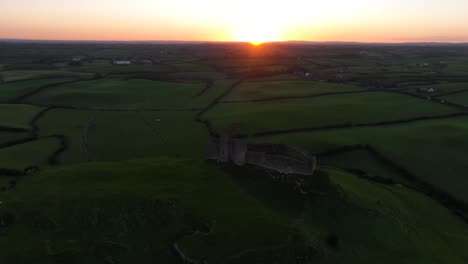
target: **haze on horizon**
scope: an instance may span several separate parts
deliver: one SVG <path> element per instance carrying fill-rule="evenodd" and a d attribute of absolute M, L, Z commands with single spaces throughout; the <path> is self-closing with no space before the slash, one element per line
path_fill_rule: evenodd
<path fill-rule="evenodd" d="M 211 41 L 248 41 L 253 42 L 299 40 L 312 41 L 404 42 L 468 42 L 468 0 L 395 0 L 391 1 L 379 0 L 330 0 L 326 1 L 308 0 L 271 1 L 259 0 L 216 1 L 212 0 L 136 0 L 130 1 L 116 0 L 2 0 L 0 22 L 0 38 L 55 40 L 158 40 Z"/>

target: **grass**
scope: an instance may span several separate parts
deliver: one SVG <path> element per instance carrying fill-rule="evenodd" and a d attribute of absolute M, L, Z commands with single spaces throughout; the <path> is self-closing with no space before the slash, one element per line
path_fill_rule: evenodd
<path fill-rule="evenodd" d="M 407 124 L 367 128 L 340 129 L 323 132 L 296 133 L 290 134 L 258 138 L 257 141 L 266 142 L 286 143 L 305 147 L 312 152 L 319 152 L 347 145 L 358 144 L 370 144 L 399 165 L 403 166 L 423 180 L 439 188 L 464 201 L 468 201 L 468 196 L 465 190 L 468 182 L 464 172 L 468 169 L 468 161 L 465 154 L 468 147 L 468 141 L 465 136 L 468 131 L 468 117 L 426 121 Z M 350 161 L 346 161 L 339 166 L 346 167 Z"/>
<path fill-rule="evenodd" d="M 0 196 L 5 206 L 1 210 L 12 210 L 18 218 L 17 223 L 9 230 L 8 235 L 0 237 L 0 246 L 12 249 L 0 252 L 0 259 L 7 260 L 22 258 L 24 263 L 34 259 L 47 262 L 61 257 L 62 260 L 91 263 L 100 263 L 108 259 L 121 262 L 137 261 L 141 263 L 152 263 L 162 261 L 170 256 L 169 249 L 171 242 L 196 226 L 215 223 L 215 232 L 224 239 L 214 245 L 213 251 L 236 253 L 249 249 L 263 248 L 282 245 L 293 229 L 272 212 L 262 207 L 249 195 L 240 191 L 236 185 L 217 168 L 202 161 L 196 161 L 162 158 L 146 160 L 130 161 L 119 163 L 95 163 L 79 166 L 50 170 L 26 181 L 14 191 Z M 25 232 L 32 234 L 26 242 L 21 238 Z M 46 229 L 55 227 L 62 227 L 51 232 Z M 27 215 L 34 216 L 31 220 L 26 219 Z M 45 246 L 44 241 L 49 241 L 49 246 Z M 215 263 L 215 257 L 211 257 L 211 262 Z M 218 254 L 217 259 L 224 256 Z"/>
<path fill-rule="evenodd" d="M 0 132 L 0 145 L 5 143 L 15 141 L 26 138 L 30 137 L 30 133 L 24 132 L 7 132 L 4 131 Z"/>
<path fill-rule="evenodd" d="M 197 72 L 199 71 L 195 72 L 182 72 L 170 73 L 169 76 L 172 77 L 179 78 L 177 77 L 186 78 L 204 78 L 214 80 L 224 79 L 227 76 L 221 72 L 211 71 Z"/>
<path fill-rule="evenodd" d="M 457 112 L 453 108 L 402 95 L 382 92 L 373 92 L 364 94 L 342 95 L 336 95 L 323 97 L 265 102 L 235 103 L 220 104 L 206 114 L 206 118 L 213 122 L 217 130 L 226 131 L 234 128 L 242 133 L 249 133 L 300 128 L 315 128 L 336 125 L 348 125 L 378 122 L 446 114 Z"/>
<path fill-rule="evenodd" d="M 0 101 L 6 102 L 13 100 L 18 97 L 22 95 L 32 91 L 42 86 L 57 83 L 65 82 L 75 80 L 75 78 L 51 78 L 49 79 L 29 80 L 10 83 L 0 84 Z"/>
<path fill-rule="evenodd" d="M 67 71 L 63 70 L 16 70 L 14 71 L 4 71 L 0 73 L 0 74 L 5 82 L 10 82 L 14 81 L 25 80 L 35 78 L 52 77 L 50 78 L 57 77 L 69 77 L 88 78 L 93 76 L 87 73 L 83 73 Z"/>
<path fill-rule="evenodd" d="M 437 94 L 444 93 L 459 91 L 468 90 L 468 83 L 441 83 L 437 84 L 425 86 L 423 87 L 431 87 L 435 89 L 437 93 Z"/>
<path fill-rule="evenodd" d="M 403 187 L 394 186 L 392 187 L 364 181 L 343 172 L 327 170 L 331 183 L 341 189 L 341 194 L 346 205 L 329 203 L 327 211 L 314 210 L 324 201 L 318 200 L 311 203 L 305 222 L 314 225 L 320 225 L 329 230 L 333 230 L 340 238 L 340 256 L 336 262 L 343 263 L 369 263 L 374 261 L 382 263 L 437 263 L 441 262 L 462 263 L 467 262 L 467 255 L 461 253 L 463 246 L 468 240 L 466 224 L 452 214 L 447 214 L 447 210 L 426 196 Z"/>
<path fill-rule="evenodd" d="M 301 96 L 327 93 L 344 92 L 360 90 L 365 90 L 362 88 L 355 86 L 343 84 L 337 84 L 324 82 L 310 81 L 263 81 L 261 82 L 244 82 L 229 94 L 225 99 L 226 101 L 233 100 L 252 100 L 278 97 Z"/>
<path fill-rule="evenodd" d="M 404 183 L 408 183 L 396 169 L 384 163 L 371 153 L 365 150 L 356 150 L 354 151 L 339 153 L 331 155 L 323 156 L 319 156 L 318 159 L 319 164 L 348 169 L 361 171 L 365 173 L 371 177 L 378 177 L 382 178 L 391 179 L 397 182 Z"/>
<path fill-rule="evenodd" d="M 329 184 L 321 188 L 325 196 L 300 197 L 278 184 L 266 183 L 268 176 L 254 169 L 221 167 L 204 161 L 160 157 L 160 158 L 128 161 L 115 163 L 93 163 L 46 170 L 35 176 L 23 179 L 14 190 L 0 194 L 2 218 L 12 214 L 14 222 L 4 228 L 4 232 L 0 239 L 0 247 L 10 249 L 0 251 L 1 263 L 30 263 L 33 259 L 35 263 L 103 263 L 111 261 L 121 263 L 179 263 L 168 248 L 175 240 L 188 256 L 206 260 L 210 263 L 290 263 L 303 256 L 314 263 L 363 263 L 363 261 L 385 263 L 465 263 L 468 257 L 463 247 L 468 241 L 468 230 L 465 224 L 438 204 L 424 196 L 404 188 L 384 186 L 358 179 L 350 174 L 329 168 L 320 171 L 321 177 L 328 178 Z M 333 233 L 338 237 L 338 250 L 326 246 L 326 235 Z M 205 225 L 211 226 L 211 232 L 188 236 L 192 229 L 207 229 Z M 288 207 L 288 202 L 295 202 L 292 206 L 300 208 L 297 214 L 278 209 Z M 259 192 L 248 187 L 274 186 Z M 284 199 L 263 198 L 274 194 Z"/>
<path fill-rule="evenodd" d="M 205 150 L 209 139 L 206 127 L 193 120 L 199 110 L 185 110 L 206 107 L 230 89 L 236 80 L 228 77 L 268 71 L 274 75 L 249 79 L 233 89 L 223 100 L 249 100 L 353 91 L 371 88 L 399 86 L 414 92 L 418 87 L 434 87 L 439 91 L 432 96 L 466 89 L 466 51 L 461 46 L 445 47 L 304 45 L 264 44 L 260 49 L 236 44 L 208 45 L 133 44 L 129 45 L 52 45 L 44 44 L 3 44 L 0 71 L 0 99 L 9 102 L 18 96 L 55 81 L 104 76 L 97 79 L 45 89 L 28 99 L 30 103 L 74 106 L 81 109 L 53 109 L 37 120 L 39 140 L 0 149 L 0 168 L 23 169 L 28 166 L 40 165 L 39 172 L 17 178 L 0 175 L 0 187 L 9 186 L 15 188 L 0 191 L 0 263 L 74 264 L 83 263 L 181 263 L 171 247 L 175 240 L 187 256 L 210 263 L 243 264 L 256 263 L 344 263 L 348 264 L 377 263 L 468 263 L 468 226 L 439 203 L 420 192 L 400 185 L 385 185 L 360 178 L 358 171 L 408 184 L 395 169 L 371 153 L 363 150 L 318 157 L 317 172 L 306 180 L 307 195 L 301 195 L 284 182 L 271 180 L 275 173 L 248 166 L 241 167 L 205 161 Z M 318 152 L 355 144 L 368 144 L 385 156 L 425 181 L 467 202 L 466 188 L 468 116 L 392 125 L 335 129 L 262 137 L 253 135 L 248 141 L 294 144 Z M 372 92 L 252 103 L 219 103 L 202 116 L 212 121 L 216 129 L 233 133 L 252 134 L 269 131 L 382 122 L 426 116 L 436 116 L 458 112 L 457 108 L 395 93 Z M 31 119 L 43 108 L 26 105 L 0 105 L 0 125 L 32 130 Z M 109 64 L 110 58 L 158 58 L 163 64 L 119 66 Z M 43 138 L 54 134 L 65 135 L 68 149 L 57 157 L 61 166 L 48 166 L 49 156 L 61 147 L 59 139 Z M 32 136 L 32 133 L 16 133 L 1 131 L 0 144 Z M 310 80 L 299 74 L 280 73 L 292 66 L 302 67 L 314 75 Z M 70 67 L 67 61 L 79 54 L 98 61 Z M 181 82 L 131 79 L 138 72 L 154 72 L 147 77 L 175 79 Z M 442 99 L 465 104 L 464 92 Z M 213 86 L 206 90 L 205 80 L 213 80 Z M 436 64 L 445 60 L 447 67 Z M 149 108 L 169 111 L 148 111 Z"/>
<path fill-rule="evenodd" d="M 191 63 L 175 63 L 170 65 L 175 68 L 178 72 L 185 72 L 183 71 L 190 72 L 190 71 L 197 72 L 208 72 L 214 70 L 211 67 L 203 65 Z"/>
<path fill-rule="evenodd" d="M 23 104 L 0 104 L 0 126 L 3 126 L 24 129 L 32 129 L 30 123 L 33 118 L 37 113 L 44 108 L 35 106 Z"/>
<path fill-rule="evenodd" d="M 125 73 L 138 72 L 169 72 L 173 71 L 172 67 L 165 65 L 155 64 L 157 65 L 113 65 L 107 61 L 103 62 L 89 63 L 84 63 L 83 66 L 69 66 L 65 69 L 71 70 L 96 73 L 107 74 Z"/>
<path fill-rule="evenodd" d="M 6 148 L 0 149 L 0 168 L 5 168 L 9 169 L 22 170 L 30 166 L 38 166 L 47 165 L 48 161 L 48 157 L 56 150 L 60 147 L 58 139 L 52 138 L 46 138 L 22 144 L 16 145 Z"/>
<path fill-rule="evenodd" d="M 124 109 L 134 109 L 151 108 L 155 109 L 176 108 L 185 108 L 191 101 L 193 95 L 203 89 L 205 85 L 204 83 L 182 83 L 140 80 L 101 79 L 97 80 L 70 84 L 52 88 L 45 91 L 29 99 L 30 101 L 45 104 L 54 104 L 78 107 L 101 108 Z"/>
<path fill-rule="evenodd" d="M 465 92 L 460 93 L 446 96 L 438 97 L 441 99 L 448 102 L 457 104 L 468 107 L 468 92 L 465 91 Z"/>
<path fill-rule="evenodd" d="M 224 79 L 222 80 L 218 80 L 214 81 L 212 87 L 207 90 L 201 95 L 192 98 L 190 105 L 193 107 L 197 107 L 202 108 L 207 106 L 229 89 L 235 82 L 235 80 L 231 79 Z"/>
<path fill-rule="evenodd" d="M 164 155 L 186 157 L 204 157 L 204 151 L 208 141 L 207 133 L 201 124 L 194 122 L 194 112 L 171 111 L 153 112 L 122 112 L 82 111 L 57 109 L 51 111 L 38 122 L 41 135 L 60 134 L 66 135 L 69 140 L 69 149 L 61 157 L 60 161 L 64 163 L 72 163 L 85 162 L 89 160 L 106 161 L 111 161 Z"/>

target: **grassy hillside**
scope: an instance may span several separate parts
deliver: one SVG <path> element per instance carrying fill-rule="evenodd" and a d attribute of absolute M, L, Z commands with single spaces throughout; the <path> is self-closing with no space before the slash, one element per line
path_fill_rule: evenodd
<path fill-rule="evenodd" d="M 273 142 L 293 144 L 304 147 L 313 152 L 320 152 L 340 147 L 345 145 L 362 144 L 369 144 L 373 146 L 392 160 L 408 169 L 412 173 L 459 198 L 468 201 L 465 187 L 468 182 L 464 174 L 468 167 L 465 153 L 468 146 L 468 141 L 465 136 L 468 132 L 467 117 L 420 122 L 390 126 L 367 128 L 342 129 L 322 132 L 298 133 L 259 138 L 258 141 L 267 142 Z M 347 168 L 349 160 L 341 165 Z M 366 172 L 368 168 L 360 168 Z M 355 155 L 353 159 L 359 159 Z"/>
<path fill-rule="evenodd" d="M 24 178 L 14 190 L 0 194 L 0 214 L 7 224 L 1 227 L 0 246 L 9 250 L 0 251 L 0 259 L 4 263 L 28 263 L 33 260 L 37 263 L 100 263 L 104 262 L 125 263 L 131 261 L 141 263 L 180 263 L 177 256 L 172 250 L 174 240 L 187 257 L 214 263 L 290 263 L 299 258 L 316 263 L 361 263 L 365 261 L 384 263 L 437 263 L 441 262 L 464 263 L 468 258 L 462 246 L 468 242 L 468 231 L 466 225 L 435 202 L 422 195 L 401 187 L 381 185 L 361 180 L 350 174 L 327 167 L 316 175 L 324 183 L 317 185 L 317 180 L 308 188 L 316 193 L 302 198 L 281 184 L 272 182 L 267 175 L 255 169 L 223 167 L 203 161 L 167 158 L 159 158 L 113 163 L 95 163 L 47 170 L 33 177 Z"/>

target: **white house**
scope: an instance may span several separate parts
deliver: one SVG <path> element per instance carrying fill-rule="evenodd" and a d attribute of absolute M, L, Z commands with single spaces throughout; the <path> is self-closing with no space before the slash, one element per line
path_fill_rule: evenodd
<path fill-rule="evenodd" d="M 131 61 L 125 60 L 113 60 L 112 64 L 117 65 L 130 65 L 131 63 Z"/>

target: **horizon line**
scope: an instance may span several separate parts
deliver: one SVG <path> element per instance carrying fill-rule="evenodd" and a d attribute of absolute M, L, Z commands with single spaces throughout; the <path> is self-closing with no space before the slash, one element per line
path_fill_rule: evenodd
<path fill-rule="evenodd" d="M 0 38 L 0 42 L 8 42 L 12 43 L 15 42 L 19 43 L 24 42 L 32 43 L 49 42 L 62 42 L 60 43 L 68 42 L 97 43 L 95 42 L 108 43 L 176 43 L 188 43 L 196 43 L 200 44 L 207 43 L 227 43 L 225 44 L 233 43 L 248 44 L 251 42 L 245 41 L 226 41 L 218 40 L 220 41 L 212 40 L 98 40 L 94 39 L 76 40 L 52 39 L 39 39 L 17 38 Z M 288 43 L 314 43 L 321 44 L 319 43 L 332 44 L 381 44 L 385 45 L 398 44 L 451 44 L 453 45 L 468 44 L 468 42 L 460 41 L 461 42 L 451 41 L 412 41 L 390 42 L 368 41 L 370 42 L 362 41 L 350 41 L 330 40 L 324 41 L 302 40 L 285 40 L 281 41 L 266 41 L 261 44 Z"/>

